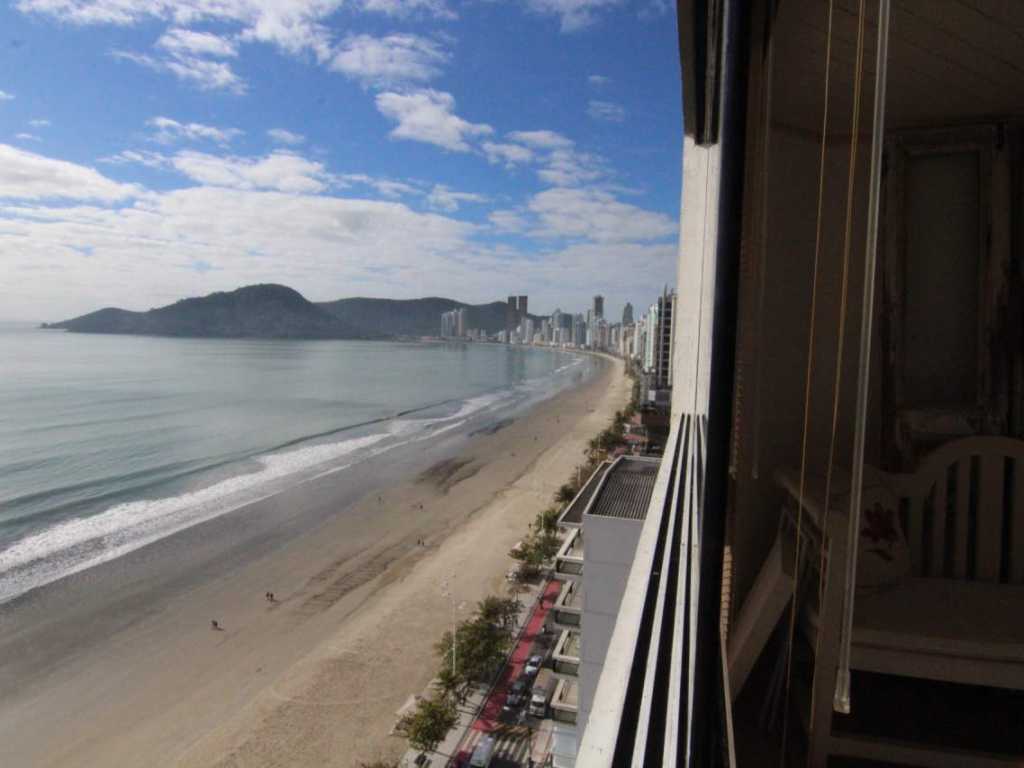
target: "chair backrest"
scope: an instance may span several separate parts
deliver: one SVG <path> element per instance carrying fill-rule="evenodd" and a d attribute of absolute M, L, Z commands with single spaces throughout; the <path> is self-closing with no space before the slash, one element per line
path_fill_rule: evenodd
<path fill-rule="evenodd" d="M 971 437 L 946 443 L 924 459 L 913 474 L 891 476 L 892 487 L 900 500 L 900 513 L 915 575 L 1005 583 L 1024 583 L 1024 441 L 1001 437 Z"/>

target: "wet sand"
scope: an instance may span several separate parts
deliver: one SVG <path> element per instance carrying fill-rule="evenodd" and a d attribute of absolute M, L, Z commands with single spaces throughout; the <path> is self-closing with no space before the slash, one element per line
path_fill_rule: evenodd
<path fill-rule="evenodd" d="M 512 564 L 506 554 L 581 459 L 585 444 L 629 398 L 629 383 L 617 361 L 591 380 L 512 419 L 414 455 L 379 476 L 367 469 L 360 480 L 325 479 L 266 500 L 257 514 L 243 510 L 194 529 L 165 546 L 150 548 L 79 578 L 74 589 L 39 598 L 0 619 L 0 766 L 356 766 L 360 761 L 401 755 L 405 742 L 389 735 L 397 708 L 428 683 L 436 667 L 432 646 L 452 621 L 451 606 L 441 587 L 448 580 L 464 615 L 479 598 L 505 590 L 503 575 Z M 291 515 L 308 514 L 320 522 L 297 538 L 279 535 Z M 244 529 L 237 552 L 217 550 L 217 557 L 201 557 L 208 547 Z M 167 562 L 195 557 L 196 567 L 171 580 Z"/>

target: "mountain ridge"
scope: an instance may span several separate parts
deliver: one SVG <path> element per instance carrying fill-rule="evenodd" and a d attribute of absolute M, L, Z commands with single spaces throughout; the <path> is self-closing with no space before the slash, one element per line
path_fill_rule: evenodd
<path fill-rule="evenodd" d="M 69 332 L 212 338 L 323 339 L 377 339 L 410 336 L 437 336 L 440 329 L 440 314 L 454 309 L 467 309 L 467 327 L 482 329 L 491 335 L 505 328 L 506 305 L 503 301 L 476 305 L 436 296 L 413 299 L 392 299 L 353 297 L 324 302 L 312 302 L 290 287 L 278 284 L 256 284 L 229 291 L 181 299 L 171 304 L 144 311 L 135 311 L 106 307 L 87 314 L 53 323 L 42 323 L 41 328 L 65 330 Z"/>

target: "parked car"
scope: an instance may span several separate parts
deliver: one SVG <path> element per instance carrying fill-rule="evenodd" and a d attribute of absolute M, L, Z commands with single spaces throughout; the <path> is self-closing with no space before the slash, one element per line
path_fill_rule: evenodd
<path fill-rule="evenodd" d="M 519 677 L 510 687 L 507 696 L 505 706 L 506 709 L 512 709 L 517 708 L 524 704 L 528 697 L 530 684 L 528 679 L 524 677 Z"/>
<path fill-rule="evenodd" d="M 557 680 L 554 672 L 550 669 L 543 669 L 538 674 L 533 687 L 529 707 L 529 714 L 535 717 L 542 718 L 547 716 L 548 706 L 551 700 Z"/>
<path fill-rule="evenodd" d="M 496 742 L 494 736 L 483 736 L 473 751 L 469 764 L 470 768 L 488 768 L 491 764 L 495 749 Z"/>
<path fill-rule="evenodd" d="M 524 674 L 532 677 L 538 673 L 543 663 L 543 655 L 534 655 L 529 658 L 524 670 Z"/>

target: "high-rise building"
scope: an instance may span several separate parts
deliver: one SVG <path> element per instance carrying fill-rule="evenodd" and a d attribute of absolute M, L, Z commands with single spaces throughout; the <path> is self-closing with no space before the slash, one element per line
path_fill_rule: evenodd
<path fill-rule="evenodd" d="M 528 296 L 524 295 L 520 295 L 518 298 L 518 305 L 517 307 L 520 317 L 523 318 L 528 314 Z"/>
<path fill-rule="evenodd" d="M 442 338 L 450 338 L 456 335 L 456 326 L 457 320 L 455 311 L 450 311 L 441 314 L 441 332 L 440 334 Z"/>
<path fill-rule="evenodd" d="M 674 346 L 673 319 L 676 297 L 675 292 L 666 291 L 658 300 L 658 324 L 655 332 L 654 369 L 654 386 L 659 389 L 671 389 L 673 376 L 672 355 Z"/>
<path fill-rule="evenodd" d="M 507 301 L 505 324 L 505 332 L 504 341 L 510 344 L 513 333 L 519 322 L 517 300 L 517 296 L 509 295 Z"/>
<path fill-rule="evenodd" d="M 598 318 L 604 318 L 604 297 L 601 295 L 595 295 L 593 298 L 593 309 L 594 315 Z"/>
<path fill-rule="evenodd" d="M 633 305 L 629 302 L 627 302 L 623 310 L 622 319 L 622 325 L 625 326 L 634 324 L 633 309 Z"/>
<path fill-rule="evenodd" d="M 659 324 L 660 302 L 655 302 L 649 309 L 646 317 L 645 328 L 645 335 L 643 351 L 643 367 L 646 372 L 654 372 L 656 364 L 656 357 L 655 353 Z"/>
<path fill-rule="evenodd" d="M 459 308 L 441 314 L 441 336 L 444 338 L 464 337 L 469 335 L 468 320 L 468 314 L 466 308 Z"/>

